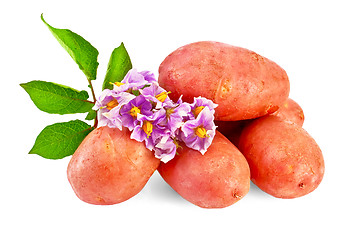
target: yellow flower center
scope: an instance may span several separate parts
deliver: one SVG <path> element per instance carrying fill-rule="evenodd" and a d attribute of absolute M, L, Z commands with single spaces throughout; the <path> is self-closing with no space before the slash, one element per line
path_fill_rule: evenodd
<path fill-rule="evenodd" d="M 176 139 L 174 137 L 173 141 L 176 147 L 176 149 L 181 148 L 182 150 L 182 147 Z"/>
<path fill-rule="evenodd" d="M 198 137 L 202 138 L 209 137 L 208 133 L 207 135 L 207 130 L 203 127 L 201 126 L 197 126 L 199 127 L 195 128 L 195 133 Z"/>
<path fill-rule="evenodd" d="M 155 96 L 160 102 L 164 102 L 170 92 L 163 92 Z"/>
<path fill-rule="evenodd" d="M 166 109 L 166 115 L 168 119 L 173 112 L 174 112 L 174 108 L 170 108 Z"/>
<path fill-rule="evenodd" d="M 193 111 L 193 113 L 195 117 L 196 119 L 197 117 L 200 113 L 205 107 L 203 106 L 198 106 L 200 107 L 196 107 Z"/>
<path fill-rule="evenodd" d="M 119 103 L 118 102 L 116 99 L 114 99 L 112 100 L 106 104 L 106 108 L 109 110 L 113 109 L 114 107 L 118 106 Z"/>
<path fill-rule="evenodd" d="M 121 82 L 120 82 L 114 82 L 113 84 L 119 87 L 120 86 L 125 84 Z"/>
<path fill-rule="evenodd" d="M 136 118 L 138 113 L 140 113 L 140 109 L 138 107 L 134 106 L 133 106 L 129 112 L 130 115 L 134 118 Z"/>
<path fill-rule="evenodd" d="M 178 150 L 178 149 L 182 149 L 182 147 L 176 139 L 173 139 L 173 141 L 176 147 L 176 155 L 179 155 Z"/>
<path fill-rule="evenodd" d="M 153 126 L 151 122 L 147 121 L 144 121 L 143 124 L 142 128 L 145 133 L 147 134 L 147 137 L 148 139 L 151 134 L 153 130 Z"/>

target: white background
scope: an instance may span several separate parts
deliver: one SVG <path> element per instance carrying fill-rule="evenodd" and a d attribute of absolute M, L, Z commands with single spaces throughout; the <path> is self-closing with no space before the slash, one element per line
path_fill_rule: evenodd
<path fill-rule="evenodd" d="M 329 239 L 361 239 L 360 226 L 360 202 L 361 136 L 360 119 L 361 43 L 360 30 L 361 16 L 358 1 L 201 1 L 49 1 L 14 1 L 1 4 L 0 11 L 1 35 L 0 39 L 1 99 L 1 130 L 0 203 L 0 239 Z M 306 117 L 304 128 L 316 139 L 324 154 L 326 169 L 324 179 L 318 189 L 306 196 L 297 199 L 285 200 L 274 198 L 252 185 L 249 194 L 232 206 L 222 209 L 202 209 L 184 200 L 167 185 L 156 172 L 142 191 L 128 201 L 112 206 L 95 206 L 80 201 L 74 194 L 66 177 L 66 170 L 70 157 L 59 160 L 48 160 L 35 155 L 27 155 L 37 135 L 46 125 L 71 120 L 74 116 L 49 115 L 38 110 L 19 84 L 33 80 L 53 81 L 79 89 L 87 89 L 87 81 L 78 67 L 58 43 L 40 19 L 41 12 L 52 27 L 67 28 L 81 35 L 99 50 L 98 80 L 94 81 L 95 91 L 99 94 L 109 58 L 113 49 L 123 41 L 137 70 L 151 70 L 157 74 L 158 66 L 169 53 L 187 43 L 203 40 L 214 40 L 248 48 L 276 62 L 287 71 L 291 84 L 290 96 L 302 106 Z M 84 119 L 84 114 L 75 117 Z"/>

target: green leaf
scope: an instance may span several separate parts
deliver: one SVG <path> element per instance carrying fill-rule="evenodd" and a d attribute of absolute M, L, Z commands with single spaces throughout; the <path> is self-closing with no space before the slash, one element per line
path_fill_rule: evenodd
<path fill-rule="evenodd" d="M 90 110 L 87 115 L 85 119 L 86 120 L 92 120 L 96 118 L 97 114 L 98 113 L 94 110 Z"/>
<path fill-rule="evenodd" d="M 123 43 L 122 42 L 120 46 L 119 47 L 114 49 L 112 53 L 109 61 L 107 70 L 105 78 L 103 84 L 103 90 L 106 89 L 112 89 L 113 87 L 111 83 L 117 82 L 121 82 L 129 70 L 132 69 L 132 64 L 130 58 L 126 49 Z"/>
<path fill-rule="evenodd" d="M 32 100 L 37 107 L 41 110 L 48 113 L 60 114 L 84 113 L 91 110 L 94 104 L 86 99 L 90 98 L 86 91 L 79 91 L 69 87 L 54 83 L 42 81 L 31 81 L 31 82 L 20 84 L 29 95 Z"/>
<path fill-rule="evenodd" d="M 70 55 L 84 73 L 88 80 L 92 80 L 96 79 L 97 68 L 99 64 L 97 61 L 97 58 L 99 53 L 96 48 L 95 48 L 87 41 L 79 35 L 67 29 L 58 29 L 51 26 L 45 21 L 41 13 L 41 18 L 43 22 L 47 25 L 53 35 L 58 41 L 61 45 Z"/>
<path fill-rule="evenodd" d="M 34 145 L 28 154 L 37 154 L 45 158 L 50 159 L 60 159 L 73 154 L 83 140 L 93 129 L 91 126 L 79 120 L 75 120 L 67 122 L 58 123 L 45 127 L 40 133 L 37 138 Z"/>

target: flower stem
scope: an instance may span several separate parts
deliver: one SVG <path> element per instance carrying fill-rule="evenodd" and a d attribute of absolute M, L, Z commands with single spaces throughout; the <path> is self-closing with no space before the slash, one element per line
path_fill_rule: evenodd
<path fill-rule="evenodd" d="M 89 87 L 90 87 L 93 99 L 93 102 L 95 105 L 96 99 L 93 87 L 90 79 L 88 79 Z"/>
<path fill-rule="evenodd" d="M 93 102 L 91 103 L 95 104 L 96 102 L 96 98 L 93 86 L 92 87 L 92 83 L 90 79 L 87 79 L 89 84 L 89 88 L 90 87 L 93 99 Z M 96 115 L 94 120 L 94 124 L 93 127 L 96 128 L 97 128 L 98 122 L 97 115 Z"/>

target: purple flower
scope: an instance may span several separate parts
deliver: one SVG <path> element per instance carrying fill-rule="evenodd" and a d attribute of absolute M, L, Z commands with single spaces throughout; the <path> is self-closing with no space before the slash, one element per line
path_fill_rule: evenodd
<path fill-rule="evenodd" d="M 137 117 L 138 122 L 137 123 L 133 130 L 132 134 L 131 135 L 131 139 L 134 139 L 140 142 L 146 141 L 145 142 L 146 146 L 149 150 L 153 150 L 157 140 L 165 135 L 169 134 L 169 130 L 159 124 L 163 121 L 164 121 L 165 115 L 165 111 L 164 109 L 160 109 L 150 116 L 144 115 L 139 114 Z"/>
<path fill-rule="evenodd" d="M 140 93 L 149 101 L 151 101 L 154 105 L 155 108 L 158 109 L 162 108 L 165 104 L 168 104 L 173 101 L 168 97 L 169 92 L 168 92 L 164 89 L 156 84 L 152 84 L 152 85 L 143 89 L 140 89 Z"/>
<path fill-rule="evenodd" d="M 141 71 L 143 72 L 139 72 L 144 78 L 148 83 L 149 84 L 158 84 L 158 82 L 153 73 L 149 71 Z"/>
<path fill-rule="evenodd" d="M 211 100 L 201 97 L 194 98 L 194 102 L 190 104 L 182 101 L 181 96 L 175 104 L 168 96 L 169 92 L 159 86 L 155 77 L 151 72 L 147 71 L 137 72 L 135 69 L 131 69 L 124 78 L 122 82 L 115 82 L 113 90 L 106 89 L 102 92 L 93 109 L 98 111 L 98 116 L 99 126 L 106 126 L 119 128 L 126 127 L 132 132 L 130 138 L 144 143 L 149 150 L 154 150 L 155 156 L 165 162 L 173 159 L 177 151 L 179 141 L 183 141 L 185 145 L 204 154 L 212 142 L 215 135 L 214 114 L 216 105 Z"/>
<path fill-rule="evenodd" d="M 121 107 L 131 101 L 135 96 L 129 93 L 125 92 L 116 92 L 112 90 L 106 89 L 101 93 L 93 108 L 95 110 L 97 110 L 98 123 L 99 127 L 102 126 L 108 126 L 112 128 L 119 127 L 117 128 L 122 129 L 122 125 L 119 116 L 119 111 Z"/>
<path fill-rule="evenodd" d="M 120 110 L 120 119 L 122 123 L 123 126 L 128 128 L 131 132 L 132 131 L 138 122 L 137 117 L 140 114 L 150 116 L 153 114 L 152 109 L 152 104 L 143 97 L 145 96 L 139 95 L 128 103 L 123 106 Z"/>
<path fill-rule="evenodd" d="M 121 82 L 116 82 L 115 81 L 113 90 L 119 92 L 137 90 L 143 87 L 153 81 L 152 75 L 148 72 L 139 72 L 138 73 L 136 69 L 130 69 L 124 78 Z M 145 77 L 146 78 L 148 79 L 146 81 Z"/>
<path fill-rule="evenodd" d="M 154 150 L 155 150 L 155 157 L 159 158 L 160 159 L 165 163 L 172 159 L 173 159 L 176 154 L 177 146 L 178 146 L 176 140 L 172 138 L 170 134 L 166 134 L 159 138 L 157 139 Z"/>
<path fill-rule="evenodd" d="M 191 110 L 190 104 L 186 103 L 181 103 L 179 104 L 168 104 L 163 108 L 166 110 L 166 114 L 165 123 L 168 128 L 171 132 L 173 137 L 176 135 L 176 130 L 180 128 L 183 124 L 187 116 Z M 177 101 L 180 102 L 182 101 Z"/>
<path fill-rule="evenodd" d="M 210 111 L 214 114 L 215 110 L 214 110 L 218 105 L 214 103 L 210 100 L 206 98 L 202 97 L 196 97 L 198 98 L 194 98 L 194 102 L 191 105 L 191 112 L 190 117 L 193 118 L 193 117 L 196 118 L 205 107 L 208 107 Z"/>
<path fill-rule="evenodd" d="M 204 155 L 208 148 L 211 144 L 215 135 L 215 131 L 216 127 L 214 123 L 214 116 L 212 111 L 206 105 L 198 115 L 196 119 L 192 119 L 185 122 L 181 129 L 182 130 L 181 135 L 182 140 L 188 147 L 200 151 Z"/>

